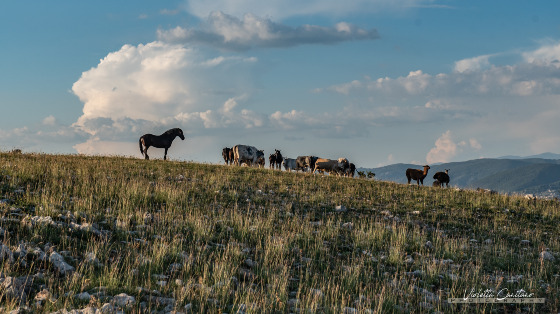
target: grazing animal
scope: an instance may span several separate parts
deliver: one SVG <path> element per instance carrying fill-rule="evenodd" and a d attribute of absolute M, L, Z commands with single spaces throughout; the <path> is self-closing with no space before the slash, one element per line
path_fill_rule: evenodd
<path fill-rule="evenodd" d="M 167 131 L 162 134 L 157 136 L 152 134 L 145 134 L 140 137 L 139 142 L 140 152 L 144 155 L 146 160 L 149 160 L 149 157 L 147 153 L 148 148 L 151 146 L 158 148 L 165 148 L 164 159 L 166 161 L 167 152 L 173 141 L 177 136 L 181 138 L 181 141 L 185 139 L 183 132 L 180 128 L 174 128 Z"/>
<path fill-rule="evenodd" d="M 369 179 L 373 179 L 375 177 L 375 173 L 371 172 L 372 171 L 367 171 L 367 178 Z"/>
<path fill-rule="evenodd" d="M 315 168 L 315 164 L 316 162 L 319 158 L 315 156 L 298 156 L 296 160 L 296 171 L 300 170 L 303 171 L 313 170 Z"/>
<path fill-rule="evenodd" d="M 261 165 L 264 161 L 264 154 L 263 150 L 257 150 L 255 147 L 246 145 L 237 145 L 233 147 L 234 157 L 234 165 L 240 165 L 245 162 L 248 166 Z"/>
<path fill-rule="evenodd" d="M 356 169 L 355 164 L 351 163 L 350 162 L 349 167 L 346 171 L 346 175 L 353 178 L 355 174 Z"/>
<path fill-rule="evenodd" d="M 228 165 L 233 164 L 234 158 L 233 150 L 232 148 L 225 147 L 222 151 L 222 156 L 227 166 Z"/>
<path fill-rule="evenodd" d="M 276 160 L 276 155 L 274 154 L 270 154 L 269 157 L 269 167 L 270 169 L 274 169 L 275 168 Z"/>
<path fill-rule="evenodd" d="M 365 175 L 364 171 L 358 171 L 357 173 L 360 179 L 361 178 L 366 178 L 366 173 Z"/>
<path fill-rule="evenodd" d="M 275 148 L 275 165 L 276 169 L 281 170 L 282 160 L 283 162 L 283 157 L 280 150 L 276 150 Z"/>
<path fill-rule="evenodd" d="M 406 175 L 408 182 L 409 185 L 412 179 L 417 181 L 417 185 L 420 185 L 420 182 L 423 186 L 423 180 L 426 176 L 430 168 L 428 165 L 424 165 L 423 170 L 408 168 L 406 171 Z"/>
<path fill-rule="evenodd" d="M 440 187 L 442 186 L 442 182 L 441 182 L 437 180 L 436 179 L 433 183 L 433 187 Z"/>
<path fill-rule="evenodd" d="M 436 180 L 441 184 L 437 185 L 443 187 L 443 184 L 446 184 L 446 187 L 449 187 L 450 178 L 448 174 L 449 170 L 450 169 L 445 169 L 445 172 L 438 172 L 432 177 Z"/>
<path fill-rule="evenodd" d="M 259 156 L 257 160 L 257 164 L 259 168 L 264 168 L 265 166 L 265 161 L 264 154 L 263 152 L 263 156 Z"/>
<path fill-rule="evenodd" d="M 344 173 L 349 166 L 348 160 L 345 158 L 340 158 L 337 160 L 332 160 L 328 159 L 318 158 L 315 163 L 315 168 L 314 166 L 313 173 L 320 171 L 324 172 L 341 174 Z"/>
<path fill-rule="evenodd" d="M 269 168 L 272 169 L 277 169 L 281 170 L 282 160 L 283 162 L 283 157 L 280 151 L 280 150 L 275 149 L 275 153 L 270 155 L 269 158 Z"/>
<path fill-rule="evenodd" d="M 287 171 L 296 170 L 296 159 L 290 158 L 284 158 L 282 164 L 283 165 L 285 170 Z"/>

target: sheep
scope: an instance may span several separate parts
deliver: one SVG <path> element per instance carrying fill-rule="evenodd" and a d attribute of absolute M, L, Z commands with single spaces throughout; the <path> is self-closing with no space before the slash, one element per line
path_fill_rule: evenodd
<path fill-rule="evenodd" d="M 450 178 L 448 174 L 449 170 L 450 169 L 445 169 L 445 172 L 438 172 L 433 176 L 433 180 L 434 179 L 440 183 L 437 186 L 439 186 L 443 187 L 443 184 L 446 184 L 446 187 L 449 187 Z M 434 187 L 435 185 L 436 187 L 435 183 L 434 181 Z"/>
<path fill-rule="evenodd" d="M 406 171 L 406 175 L 408 182 L 408 184 L 410 184 L 412 178 L 413 179 L 417 181 L 417 185 L 420 185 L 420 182 L 423 186 L 423 180 L 426 176 L 430 168 L 428 165 L 424 165 L 426 166 L 423 166 L 423 170 L 408 168 Z"/>

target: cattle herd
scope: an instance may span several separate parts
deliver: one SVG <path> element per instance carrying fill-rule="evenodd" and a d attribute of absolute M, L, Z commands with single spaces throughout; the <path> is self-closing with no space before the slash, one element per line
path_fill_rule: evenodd
<path fill-rule="evenodd" d="M 282 165 L 286 171 L 318 172 L 341 176 L 354 177 L 356 170 L 355 165 L 343 157 L 335 160 L 331 159 L 320 158 L 315 156 L 299 156 L 296 158 L 291 158 L 283 157 L 280 150 L 276 149 L 274 153 L 269 155 L 269 168 L 281 170 Z M 265 156 L 263 150 L 259 150 L 253 146 L 243 145 L 237 145 L 231 148 L 225 147 L 222 151 L 222 156 L 226 165 L 251 166 L 265 167 Z M 430 167 L 426 164 L 422 170 L 409 168 L 405 172 L 409 185 L 413 179 L 420 185 L 426 176 Z M 445 184 L 449 188 L 449 169 L 445 169 L 445 172 L 438 172 L 432 177 L 436 180 L 432 183 L 434 187 L 441 187 Z M 357 171 L 360 178 L 371 178 L 376 177 L 374 173 L 367 171 L 367 175 L 362 171 Z"/>
<path fill-rule="evenodd" d="M 280 170 L 282 165 L 286 171 L 318 172 L 341 176 L 354 177 L 356 170 L 355 165 L 346 158 L 342 157 L 335 160 L 316 157 L 317 156 L 298 156 L 296 159 L 283 157 L 280 150 L 275 149 L 275 152 L 269 156 L 269 168 Z M 243 165 L 255 167 L 256 166 L 265 168 L 265 156 L 263 150 L 259 150 L 253 146 L 243 145 L 237 145 L 231 148 L 223 148 L 222 153 L 222 157 L 227 165 L 235 165 L 239 166 Z M 144 155 L 145 159 L 149 159 L 147 152 L 150 146 L 165 149 L 164 160 L 166 160 L 168 150 L 175 138 L 185 139 L 183 132 L 180 128 L 175 128 L 167 131 L 160 135 L 146 134 L 140 137 L 139 142 L 140 152 Z M 418 185 L 423 184 L 423 180 L 426 176 L 430 168 L 427 164 L 423 170 L 415 169 L 410 168 L 406 170 L 406 176 L 410 185 L 411 180 L 416 180 Z M 435 180 L 432 186 L 443 186 L 443 184 L 449 185 L 450 178 L 448 174 L 449 168 L 443 172 L 439 172 L 434 175 Z M 361 171 L 358 174 L 360 178 L 365 178 L 366 174 Z M 368 171 L 367 178 L 373 178 L 375 174 Z"/>
<path fill-rule="evenodd" d="M 286 171 L 318 172 L 353 177 L 356 169 L 355 165 L 346 158 L 339 158 L 336 160 L 321 158 L 314 156 L 299 156 L 296 158 L 287 158 L 283 157 L 280 150 L 275 149 L 275 152 L 269 156 L 269 168 L 281 170 L 282 165 Z M 222 157 L 227 165 L 241 165 L 265 167 L 265 160 L 264 151 L 248 145 L 237 145 L 231 148 L 223 148 L 222 153 Z"/>

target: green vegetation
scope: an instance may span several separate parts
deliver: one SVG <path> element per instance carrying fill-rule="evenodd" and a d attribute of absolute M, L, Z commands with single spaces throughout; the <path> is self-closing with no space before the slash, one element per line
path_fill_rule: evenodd
<path fill-rule="evenodd" d="M 154 160 L 150 161 L 129 158 L 0 153 L 0 235 L 3 245 L 0 249 L 0 303 L 4 310 L 19 308 L 48 312 L 73 309 L 115 307 L 128 312 L 175 311 L 184 312 L 302 312 L 351 313 L 410 312 L 497 313 L 521 311 L 547 313 L 560 311 L 560 237 L 560 203 L 549 200 L 529 201 L 519 197 L 439 188 L 409 186 L 385 182 L 229 166 Z M 463 305 L 447 304 L 446 299 L 463 297 L 467 290 L 505 289 L 512 293 L 521 289 L 547 301 L 543 304 L 491 304 Z M 72 269 L 67 271 L 54 260 L 59 253 Z M 15 277 L 24 282 L 19 290 L 6 284 Z"/>

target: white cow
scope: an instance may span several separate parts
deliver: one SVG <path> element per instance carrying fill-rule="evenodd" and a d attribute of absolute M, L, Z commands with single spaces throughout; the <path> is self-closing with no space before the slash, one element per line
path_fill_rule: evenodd
<path fill-rule="evenodd" d="M 320 158 L 315 162 L 315 166 L 313 172 L 318 171 L 331 173 L 335 173 L 339 175 L 345 173 L 347 168 L 349 167 L 349 161 L 345 158 L 340 158 L 337 160 L 333 160 Z"/>
<path fill-rule="evenodd" d="M 290 158 L 284 158 L 283 162 L 282 163 L 283 166 L 286 171 L 296 170 L 297 168 L 297 166 L 296 159 Z"/>
<path fill-rule="evenodd" d="M 241 163 L 245 163 L 250 166 L 256 166 L 254 165 L 260 166 L 259 161 L 264 161 L 264 150 L 257 150 L 255 147 L 246 145 L 237 145 L 233 147 L 234 155 L 234 165 L 241 165 Z"/>

